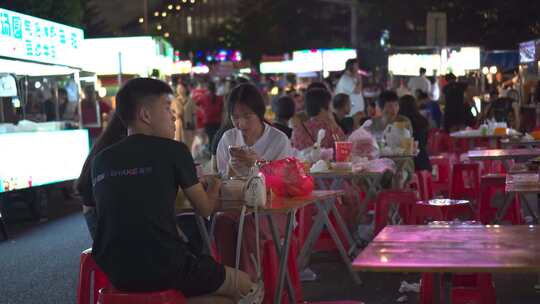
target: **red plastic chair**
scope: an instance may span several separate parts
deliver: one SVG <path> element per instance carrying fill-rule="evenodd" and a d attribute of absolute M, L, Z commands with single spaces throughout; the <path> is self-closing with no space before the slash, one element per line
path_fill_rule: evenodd
<path fill-rule="evenodd" d="M 479 164 L 475 163 L 470 163 L 468 164 L 456 164 L 452 165 L 452 175 L 450 181 L 450 190 L 449 197 L 452 199 L 464 199 L 472 201 L 477 201 L 478 195 L 480 188 L 480 169 Z"/>
<path fill-rule="evenodd" d="M 454 162 L 454 158 L 453 154 L 443 154 L 445 155 L 430 156 L 430 160 L 432 167 L 432 174 L 433 188 L 434 194 L 448 195 L 450 187 L 450 182 L 451 166 Z"/>
<path fill-rule="evenodd" d="M 159 292 L 139 293 L 128 293 L 115 290 L 111 288 L 101 288 L 99 292 L 98 304 L 182 304 L 187 303 L 186 298 L 182 294 L 182 293 L 176 290 L 168 290 Z"/>
<path fill-rule="evenodd" d="M 412 224 L 411 217 L 411 208 L 415 205 L 416 201 L 416 196 L 414 192 L 408 191 L 384 191 L 379 193 L 375 207 L 375 224 L 374 235 L 377 235 L 388 223 L 388 214 L 392 205 L 398 205 L 398 209 L 401 219 L 403 219 L 405 224 Z"/>
<path fill-rule="evenodd" d="M 417 181 L 418 179 L 420 198 L 422 200 L 429 200 L 434 198 L 433 183 L 432 177 L 432 173 L 428 171 L 424 170 L 420 171 L 416 172 Z"/>
<path fill-rule="evenodd" d="M 495 219 L 498 209 L 491 206 L 491 201 L 494 195 L 498 192 L 504 193 L 505 191 L 506 174 L 491 174 L 482 176 L 481 181 L 479 195 L 479 203 L 477 215 L 477 220 L 485 224 L 491 224 Z M 519 225 L 525 223 L 521 214 L 521 207 L 519 197 L 515 196 L 505 214 L 502 219 L 504 221 L 508 221 L 515 225 Z"/>
<path fill-rule="evenodd" d="M 450 152 L 450 147 L 449 145 L 450 141 L 450 135 L 443 130 L 439 129 L 431 129 L 428 134 L 428 151 L 430 155 L 436 155 L 441 153 Z"/>
<path fill-rule="evenodd" d="M 106 276 L 99 268 L 93 259 L 91 254 L 92 252 L 91 248 L 82 252 L 80 258 L 80 268 L 79 281 L 77 293 L 77 304 L 95 304 L 98 300 L 98 291 L 102 288 L 112 287 Z M 93 281 L 92 278 L 92 273 L 93 275 Z"/>
<path fill-rule="evenodd" d="M 470 146 L 470 139 L 463 138 L 457 139 L 455 139 L 451 137 L 449 137 L 449 141 L 450 149 L 449 151 L 459 155 L 460 154 L 466 153 L 471 149 Z"/>

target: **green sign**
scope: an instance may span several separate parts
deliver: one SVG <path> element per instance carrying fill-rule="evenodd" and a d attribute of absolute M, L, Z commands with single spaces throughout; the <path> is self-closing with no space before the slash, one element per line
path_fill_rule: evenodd
<path fill-rule="evenodd" d="M 0 56 L 68 66 L 73 67 L 80 67 L 80 50 L 84 36 L 83 30 L 61 24 L 38 18 L 3 9 L 0 9 Z"/>

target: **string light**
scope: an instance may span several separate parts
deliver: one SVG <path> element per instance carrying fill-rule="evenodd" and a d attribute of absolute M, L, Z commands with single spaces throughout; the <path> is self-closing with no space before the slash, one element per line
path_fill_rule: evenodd
<path fill-rule="evenodd" d="M 160 31 L 162 30 L 162 25 L 158 24 L 156 28 L 159 32 Z"/>
<path fill-rule="evenodd" d="M 167 38 L 171 37 L 170 36 L 170 35 L 167 31 L 165 34 L 164 32 L 164 37 Z"/>
<path fill-rule="evenodd" d="M 140 17 L 138 21 L 140 22 L 138 23 L 144 23 L 144 18 L 142 17 Z"/>
<path fill-rule="evenodd" d="M 161 16 L 164 17 L 168 16 L 167 15 L 167 13 L 166 12 L 162 12 Z"/>
<path fill-rule="evenodd" d="M 186 0 L 182 0 L 183 3 L 186 3 L 188 1 Z"/>
<path fill-rule="evenodd" d="M 191 3 L 194 4 L 195 2 L 195 0 L 191 0 Z"/>
<path fill-rule="evenodd" d="M 159 12 L 157 10 L 155 13 L 154 11 L 154 16 L 157 16 L 155 17 L 159 16 Z"/>
<path fill-rule="evenodd" d="M 173 9 L 173 5 L 171 4 L 169 4 L 168 7 L 169 10 L 172 10 Z"/>
<path fill-rule="evenodd" d="M 180 5 L 176 5 L 176 10 L 179 11 L 181 10 L 181 6 Z"/>

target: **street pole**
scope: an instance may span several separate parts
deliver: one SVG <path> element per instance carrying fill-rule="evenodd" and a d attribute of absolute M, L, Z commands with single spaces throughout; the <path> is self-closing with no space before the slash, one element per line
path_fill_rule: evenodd
<path fill-rule="evenodd" d="M 320 0 L 318 1 L 336 4 L 347 5 L 350 7 L 350 42 L 352 48 L 357 49 L 358 45 L 358 0 Z"/>
<path fill-rule="evenodd" d="M 144 10 L 144 28 L 145 34 L 148 34 L 148 26 L 149 22 L 148 17 L 148 0 L 143 0 Z"/>

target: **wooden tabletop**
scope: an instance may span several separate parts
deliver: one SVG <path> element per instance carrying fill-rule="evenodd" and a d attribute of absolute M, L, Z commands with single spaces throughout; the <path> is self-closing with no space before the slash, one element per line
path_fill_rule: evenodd
<path fill-rule="evenodd" d="M 353 262 L 353 268 L 358 271 L 393 272 L 435 272 L 439 273 L 496 272 L 540 272 L 540 227 L 536 226 L 453 226 L 449 225 L 433 226 L 407 226 L 387 226 L 359 255 Z"/>
<path fill-rule="evenodd" d="M 511 193 L 540 193 L 540 179 L 538 176 L 538 172 L 524 171 L 520 172 L 514 172 L 506 175 L 506 182 L 505 191 Z"/>
<path fill-rule="evenodd" d="M 521 149 L 498 149 L 476 150 L 472 150 L 468 152 L 468 158 L 472 160 L 480 160 L 478 161 L 487 160 L 505 160 L 512 159 L 521 161 L 525 161 L 532 158 L 540 156 L 540 149 L 530 149 L 525 148 Z"/>
<path fill-rule="evenodd" d="M 451 133 L 450 134 L 451 138 L 462 139 L 475 139 L 479 138 L 490 139 L 497 139 L 508 138 L 521 135 L 521 133 L 515 130 L 511 129 L 508 130 L 510 131 L 506 134 L 499 135 L 491 134 L 487 134 L 483 135 L 479 129 L 474 130 L 464 131 L 459 131 Z"/>
<path fill-rule="evenodd" d="M 515 141 L 511 140 L 507 141 L 501 140 L 500 142 L 502 147 L 506 148 L 508 147 L 525 146 L 532 147 L 536 147 L 540 146 L 540 140 L 523 141 L 519 140 Z"/>
<path fill-rule="evenodd" d="M 279 213 L 287 213 L 293 210 L 299 209 L 316 202 L 336 198 L 343 195 L 345 191 L 339 190 L 336 191 L 332 190 L 315 190 L 310 195 L 303 197 L 296 197 L 292 198 L 288 197 L 279 197 L 274 195 L 264 208 L 260 208 L 262 212 Z M 241 201 L 222 201 L 222 208 L 219 210 L 222 211 L 241 208 L 245 203 Z"/>

